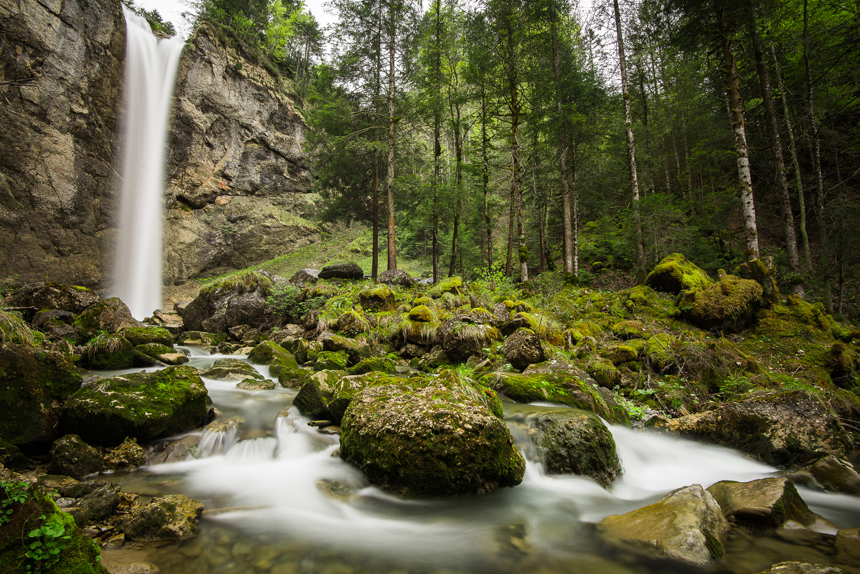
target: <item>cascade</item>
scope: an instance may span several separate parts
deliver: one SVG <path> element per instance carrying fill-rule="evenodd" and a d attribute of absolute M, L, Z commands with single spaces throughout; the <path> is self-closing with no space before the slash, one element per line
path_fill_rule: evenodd
<path fill-rule="evenodd" d="M 125 302 L 135 318 L 141 319 L 161 306 L 163 195 L 165 174 L 166 136 L 174 84 L 183 43 L 180 39 L 156 39 L 145 19 L 122 7 L 128 28 L 125 76 L 123 128 L 121 138 L 123 149 L 120 171 L 121 176 L 119 234 L 113 269 L 112 294 Z"/>

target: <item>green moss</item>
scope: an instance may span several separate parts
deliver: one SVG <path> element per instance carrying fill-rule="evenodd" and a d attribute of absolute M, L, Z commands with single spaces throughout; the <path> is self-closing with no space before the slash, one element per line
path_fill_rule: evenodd
<path fill-rule="evenodd" d="M 363 290 L 359 295 L 361 306 L 366 310 L 388 310 L 394 307 L 396 302 L 396 297 L 394 292 L 388 287 L 384 285 L 377 285 L 371 288 Z"/>
<path fill-rule="evenodd" d="M 354 366 L 349 368 L 348 371 L 350 375 L 354 375 L 363 374 L 371 372 L 381 372 L 390 374 L 396 372 L 396 366 L 393 358 L 389 357 L 372 357 L 364 359 Z"/>
<path fill-rule="evenodd" d="M 525 318 L 526 326 L 539 336 L 541 340 L 557 346 L 564 344 L 563 330 L 561 325 L 557 322 L 543 315 L 537 313 L 521 312 L 516 315 L 514 321 L 518 317 Z"/>
<path fill-rule="evenodd" d="M 706 272 L 685 258 L 682 254 L 674 253 L 664 258 L 646 278 L 645 283 L 654 289 L 677 294 L 683 291 L 695 291 L 704 289 L 710 286 L 713 282 Z"/>
<path fill-rule="evenodd" d="M 721 329 L 726 332 L 737 332 L 743 330 L 751 321 L 762 302 L 763 289 L 758 282 L 729 275 L 723 275 L 719 282 L 699 291 L 685 291 L 680 294 L 676 304 L 686 320 L 703 329 Z"/>
<path fill-rule="evenodd" d="M 200 290 L 200 295 L 209 295 L 219 290 L 228 291 L 235 291 L 242 293 L 257 291 L 261 292 L 263 295 L 267 295 L 274 285 L 271 279 L 264 275 L 255 271 L 246 270 L 215 279 L 204 285 Z"/>
<path fill-rule="evenodd" d="M 316 361 L 313 367 L 315 371 L 330 370 L 345 370 L 348 363 L 348 355 L 346 351 L 322 351 L 318 353 Z"/>
<path fill-rule="evenodd" d="M 438 321 L 436 314 L 431 308 L 425 305 L 418 305 L 408 312 L 408 319 L 413 322 L 424 322 L 429 323 Z"/>
<path fill-rule="evenodd" d="M 371 324 L 364 312 L 357 309 L 353 309 L 341 314 L 337 321 L 337 331 L 349 336 L 354 336 L 363 333 L 369 332 L 372 328 Z"/>
<path fill-rule="evenodd" d="M 448 293 L 459 296 L 463 294 L 463 281 L 461 276 L 455 276 L 446 279 L 436 284 L 429 292 L 430 296 L 434 298 L 441 298 L 443 294 Z"/>
<path fill-rule="evenodd" d="M 596 358 L 587 364 L 586 369 L 589 374 L 602 386 L 610 389 L 621 383 L 621 374 L 611 361 L 603 358 Z"/>
<path fill-rule="evenodd" d="M 118 334 L 126 339 L 135 347 L 146 344 L 153 343 L 158 343 L 165 346 L 172 346 L 173 342 L 173 338 L 169 331 L 163 328 L 155 327 L 133 327 L 121 329 Z"/>
<path fill-rule="evenodd" d="M 115 334 L 113 335 L 100 335 L 90 340 L 84 348 L 84 353 L 88 367 L 95 370 L 116 370 L 130 368 L 134 362 L 134 350 L 132 344 L 122 336 Z"/>
<path fill-rule="evenodd" d="M 270 374 L 274 377 L 278 377 L 281 371 L 285 369 L 290 370 L 298 369 L 298 364 L 294 356 L 287 350 L 272 341 L 267 341 L 262 342 L 256 346 L 248 356 L 248 361 L 251 363 L 268 365 Z"/>

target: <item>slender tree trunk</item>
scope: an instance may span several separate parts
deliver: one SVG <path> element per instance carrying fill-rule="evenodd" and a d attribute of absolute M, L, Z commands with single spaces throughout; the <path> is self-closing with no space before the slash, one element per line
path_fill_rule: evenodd
<path fill-rule="evenodd" d="M 563 248 L 564 272 L 570 274 L 574 273 L 573 240 L 571 232 L 571 215 L 570 192 L 566 165 L 568 148 L 567 139 L 566 123 L 563 117 L 563 110 L 561 94 L 561 82 L 560 59 L 558 41 L 558 24 L 556 20 L 556 13 L 554 6 L 551 13 L 552 49 L 552 61 L 556 92 L 555 96 L 558 121 L 559 166 L 562 188 Z"/>
<path fill-rule="evenodd" d="M 753 261 L 759 258 L 756 219 L 748 151 L 745 134 L 743 107 L 740 95 L 740 84 L 733 55 L 732 40 L 733 31 L 729 25 L 724 6 L 720 4 L 717 10 L 717 14 L 720 25 L 720 33 L 723 39 L 723 45 L 724 69 L 730 117 L 735 142 L 736 158 L 741 202 L 744 221 L 746 252 L 746 261 Z"/>
<path fill-rule="evenodd" d="M 770 135 L 778 181 L 783 224 L 786 241 L 786 250 L 791 271 L 797 278 L 801 275 L 800 259 L 798 251 L 789 188 L 776 115 L 774 107 L 769 75 L 765 61 L 760 34 L 754 10 L 750 3 L 749 8 L 751 29 L 753 38 L 754 53 Z M 794 293 L 801 297 L 805 294 L 802 283 L 796 283 L 793 288 Z"/>
<path fill-rule="evenodd" d="M 441 130 L 441 106 L 439 100 L 439 95 L 441 88 L 441 0 L 436 0 L 434 61 L 435 73 L 435 89 L 433 97 L 434 109 L 434 168 L 433 191 L 433 216 L 432 249 L 433 279 L 434 284 L 439 281 L 438 266 L 439 251 L 438 247 L 439 197 L 440 180 L 441 146 L 440 134 Z"/>
<path fill-rule="evenodd" d="M 372 219 L 372 268 L 371 275 L 374 280 L 378 275 L 378 264 L 379 250 L 378 246 L 379 226 L 379 219 L 378 215 L 379 209 L 378 184 L 378 159 L 376 153 L 374 153 L 373 160 L 372 197 L 373 208 Z"/>
<path fill-rule="evenodd" d="M 492 224 L 489 206 L 489 176 L 488 147 L 488 139 L 486 127 L 487 123 L 487 108 L 486 95 L 483 83 L 481 84 L 481 118 L 482 174 L 483 212 L 486 236 L 487 258 L 487 269 L 489 272 L 492 268 Z"/>
<path fill-rule="evenodd" d="M 578 231 L 579 225 L 578 194 L 578 190 L 576 176 L 576 157 L 575 152 L 571 154 L 571 188 L 572 210 L 572 236 L 573 248 L 574 276 L 578 279 L 579 263 L 579 235 Z"/>
<path fill-rule="evenodd" d="M 516 215 L 516 197 L 514 188 L 512 184 L 510 193 L 509 208 L 508 237 L 506 259 L 506 277 L 512 277 L 513 271 L 513 251 Z"/>
<path fill-rule="evenodd" d="M 462 184 L 463 146 L 461 130 L 461 112 L 458 104 L 454 104 L 450 110 L 453 118 L 453 126 L 455 154 L 455 192 L 456 196 L 454 204 L 454 215 L 452 239 L 451 258 L 449 269 L 449 277 L 455 274 L 456 266 L 456 262 L 459 255 L 458 243 L 462 204 Z"/>
<path fill-rule="evenodd" d="M 812 135 L 813 160 L 816 182 L 816 217 L 819 229 L 819 238 L 821 250 L 821 256 L 819 272 L 823 285 L 825 307 L 828 313 L 833 313 L 832 288 L 829 269 L 828 242 L 824 218 L 825 197 L 821 164 L 820 139 L 819 135 L 814 102 L 814 89 L 812 81 L 809 53 L 808 20 L 808 0 L 804 0 L 804 26 L 803 30 L 804 60 L 806 73 L 807 93 L 807 99 Z"/>
<path fill-rule="evenodd" d="M 395 66 L 396 44 L 396 0 L 392 0 L 389 12 L 389 43 L 388 47 L 389 63 L 388 94 L 388 162 L 386 188 L 387 192 L 388 227 L 388 270 L 396 269 L 395 223 L 394 200 L 394 171 L 395 149 L 395 109 L 394 105 L 395 93 L 395 76 L 396 70 Z"/>
<path fill-rule="evenodd" d="M 640 200 L 636 166 L 635 145 L 632 127 L 632 118 L 630 96 L 628 88 L 626 64 L 625 60 L 623 38 L 618 0 L 613 1 L 617 37 L 625 116 L 627 149 L 630 172 L 630 176 L 636 244 L 636 261 L 637 281 L 644 282 L 646 265 L 645 261 L 644 244 L 640 211 L 639 202 Z"/>

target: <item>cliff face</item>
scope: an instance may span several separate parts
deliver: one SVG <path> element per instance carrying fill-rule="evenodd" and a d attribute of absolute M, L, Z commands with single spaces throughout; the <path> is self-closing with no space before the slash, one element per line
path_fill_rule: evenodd
<path fill-rule="evenodd" d="M 311 179 L 301 148 L 307 128 L 303 118 L 269 72 L 249 60 L 210 29 L 201 27 L 183 54 L 178 77 L 168 156 L 168 206 L 165 224 L 165 284 L 180 284 L 190 277 L 215 275 L 273 258 L 317 240 L 320 234 L 315 226 L 301 217 L 311 206 L 308 193 Z"/>
<path fill-rule="evenodd" d="M 102 280 L 102 247 L 113 240 L 108 225 L 115 208 L 113 158 L 119 96 L 125 50 L 125 25 L 118 0 L 0 0 L 0 197 L 0 279 L 12 276 L 24 281 L 50 280 L 96 287 Z"/>

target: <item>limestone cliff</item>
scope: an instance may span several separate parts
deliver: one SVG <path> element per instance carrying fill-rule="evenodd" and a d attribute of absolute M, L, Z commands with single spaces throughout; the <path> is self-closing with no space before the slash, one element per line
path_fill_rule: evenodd
<path fill-rule="evenodd" d="M 178 77 L 168 156 L 168 206 L 165 227 L 165 284 L 180 284 L 190 277 L 214 275 L 272 258 L 317 240 L 320 234 L 315 226 L 301 217 L 309 207 L 310 175 L 302 151 L 307 126 L 280 82 L 264 68 L 238 51 L 228 38 L 205 26 L 199 29 L 183 54 Z"/>
<path fill-rule="evenodd" d="M 52 279 L 60 282 L 96 286 L 102 281 L 102 247 L 113 239 L 108 225 L 115 208 L 113 192 L 113 159 L 119 95 L 125 49 L 125 25 L 118 0 L 0 0 L 0 279 L 12 276 L 25 281 Z"/>

